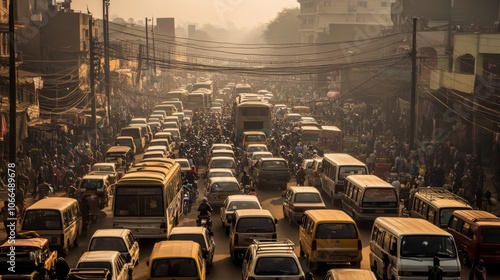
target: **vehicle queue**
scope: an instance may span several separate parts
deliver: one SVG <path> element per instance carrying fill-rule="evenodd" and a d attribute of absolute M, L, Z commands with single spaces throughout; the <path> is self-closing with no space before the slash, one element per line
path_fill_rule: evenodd
<path fill-rule="evenodd" d="M 113 199 L 111 208 L 113 229 L 128 230 L 115 235 L 115 239 L 127 242 L 111 242 L 99 249 L 101 253 L 85 253 L 69 275 L 73 277 L 81 277 L 93 269 L 117 279 L 131 279 L 139 250 L 136 239 L 168 239 L 156 243 L 149 259 L 147 279 L 166 278 L 205 279 L 213 264 L 212 220 L 216 217 L 212 215 L 206 223 L 194 228 L 180 226 L 185 215 L 184 205 L 189 204 L 191 210 L 196 210 L 195 199 L 203 194 L 205 203 L 221 206 L 221 224 L 227 228 L 231 260 L 242 267 L 241 279 L 312 279 L 312 273 L 340 264 L 359 269 L 362 258 L 362 245 L 356 222 L 360 220 L 374 220 L 370 243 L 370 267 L 374 277 L 389 279 L 425 279 L 436 256 L 441 262 L 445 279 L 460 279 L 461 264 L 469 264 L 478 257 L 495 264 L 500 260 L 478 249 L 472 257 L 447 228 L 464 232 L 466 222 L 460 225 L 451 218 L 454 210 L 444 203 L 445 199 L 459 201 L 465 205 L 459 212 L 471 211 L 473 223 L 483 218 L 483 214 L 467 204 L 442 188 L 419 189 L 410 197 L 407 211 L 400 212 L 400 193 L 388 183 L 370 174 L 367 165 L 343 151 L 339 139 L 341 130 L 324 127 L 329 136 L 322 137 L 320 125 L 317 141 L 322 148 L 321 158 L 315 149 L 278 141 L 272 136 L 273 124 L 286 125 L 290 131 L 304 132 L 314 119 L 293 112 L 310 112 L 304 107 L 287 113 L 287 107 L 273 112 L 269 94 L 262 96 L 245 91 L 253 91 L 249 85 L 234 85 L 240 92 L 232 109 L 226 105 L 221 112 L 210 112 L 205 100 L 203 107 L 197 108 L 187 100 L 186 107 L 196 110 L 193 118 L 177 115 L 174 121 L 179 128 L 173 130 L 164 119 L 181 111 L 183 106 L 157 106 L 149 118 L 136 119 L 137 124 L 122 129 L 119 137 L 132 137 L 133 141 L 119 142 L 129 148 L 120 155 L 115 147 L 111 147 L 105 161 L 112 162 L 124 170 L 117 181 L 104 189 Z M 72 236 L 66 237 L 66 228 L 74 223 L 69 217 L 86 217 L 87 208 L 74 209 L 65 204 L 58 209 L 41 208 L 35 204 L 27 209 L 23 221 L 23 229 L 37 231 L 40 237 L 63 244 L 60 254 L 65 255 L 70 247 L 78 247 L 78 240 L 86 229 L 77 224 Z M 290 222 L 299 224 L 299 244 L 294 244 L 284 236 L 277 236 L 276 225 L 278 220 L 259 203 L 254 203 L 243 195 L 245 186 L 238 183 L 243 170 L 249 174 L 251 187 L 256 191 L 277 187 L 284 191 L 283 212 Z M 309 172 L 314 172 L 307 180 L 311 187 L 287 187 L 287 183 L 299 170 L 304 159 L 312 159 Z M 132 164 L 130 157 L 131 151 L 148 153 L 157 139 L 162 139 L 163 152 L 143 157 L 139 163 Z M 492 236 L 500 231 L 500 218 L 487 217 L 489 224 L 483 233 Z M 490 244 L 481 244 L 476 237 L 475 246 L 483 249 L 483 245 L 500 246 L 493 238 L 481 239 Z M 351 278 L 357 270 L 336 269 L 323 274 L 330 276 L 343 270 Z M 321 194 L 329 198 L 337 209 L 326 209 Z M 155 132 L 147 127 L 151 120 L 161 123 Z M 253 158 L 253 153 L 270 152 L 272 157 Z M 59 199 L 50 197 L 39 200 L 40 204 L 51 202 Z M 208 181 L 205 186 L 197 185 L 199 176 Z M 188 161 L 191 169 L 182 168 L 179 161 Z M 82 204 L 85 199 L 60 198 Z M 298 257 L 306 259 L 306 267 L 301 265 Z M 206 165 L 206 173 L 199 174 L 200 167 Z M 297 257 L 293 250 L 297 245 L 301 253 Z M 197 93 L 211 91 L 204 86 Z M 429 193 L 426 205 L 422 194 Z M 398 217 L 404 214 L 412 217 Z"/>

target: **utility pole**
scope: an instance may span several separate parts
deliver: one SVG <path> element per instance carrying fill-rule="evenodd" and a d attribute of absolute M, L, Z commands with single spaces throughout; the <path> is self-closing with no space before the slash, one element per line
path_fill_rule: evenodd
<path fill-rule="evenodd" d="M 104 71 L 105 91 L 107 99 L 107 120 L 108 124 L 110 123 L 111 113 L 110 85 L 110 74 L 109 51 L 110 48 L 109 43 L 109 12 L 108 8 L 110 4 L 110 0 L 103 0 L 103 30 L 104 52 Z"/>
<path fill-rule="evenodd" d="M 146 28 L 146 64 L 148 71 L 149 69 L 149 48 L 148 31 L 148 19 L 146 16 L 145 20 Z"/>
<path fill-rule="evenodd" d="M 153 59 L 152 58 L 153 64 L 153 76 L 156 77 L 156 60 L 155 45 L 154 28 L 154 18 L 152 18 L 151 30 L 152 36 L 152 43 Z"/>
<path fill-rule="evenodd" d="M 140 81 L 142 73 L 142 68 L 143 60 L 142 62 L 143 50 L 143 46 L 145 45 L 140 44 L 139 46 L 138 63 L 137 70 L 138 68 L 136 79 L 136 84 L 138 85 Z"/>
<path fill-rule="evenodd" d="M 409 145 L 409 149 L 413 151 L 415 144 L 416 117 L 416 97 L 417 75 L 417 41 L 416 43 L 417 37 L 417 23 L 418 19 L 415 17 L 413 20 L 413 37 L 411 54 L 412 64 L 412 79 L 411 86 L 410 109 L 410 118 Z"/>
<path fill-rule="evenodd" d="M 9 6 L 9 88 L 10 92 L 9 97 L 9 143 L 9 171 L 11 164 L 15 164 L 13 168 L 15 170 L 15 168 L 17 157 L 16 153 L 17 151 L 17 124 L 16 126 L 17 118 L 16 110 L 17 100 L 17 89 L 16 66 L 16 61 L 15 54 L 16 56 L 15 27 L 15 12 L 14 3 L 17 1 L 11 0 Z M 16 173 L 14 170 L 13 174 L 16 175 Z M 8 229 L 5 230 L 8 232 Z"/>
<path fill-rule="evenodd" d="M 89 65 L 90 71 L 89 75 L 90 79 L 90 86 L 91 108 L 91 121 L 94 132 L 94 148 L 97 149 L 97 130 L 96 109 L 95 86 L 95 71 L 97 66 L 96 63 L 96 50 L 95 45 L 96 43 L 93 37 L 93 21 L 92 16 L 89 20 L 89 46 L 90 44 L 89 51 L 90 52 L 89 59 Z"/>

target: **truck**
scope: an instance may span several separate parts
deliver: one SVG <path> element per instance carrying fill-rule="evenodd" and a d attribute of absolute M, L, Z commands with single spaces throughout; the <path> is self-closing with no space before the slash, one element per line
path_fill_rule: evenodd
<path fill-rule="evenodd" d="M 0 279 L 18 279 L 41 280 L 45 280 L 46 274 L 53 270 L 58 257 L 57 252 L 50 249 L 50 244 L 49 239 L 37 237 L 23 239 L 21 235 L 17 237 L 14 244 L 7 241 L 0 247 Z M 15 271 L 10 270 L 13 264 L 11 262 L 12 258 L 12 254 L 15 254 L 15 259 L 14 263 L 15 267 Z"/>

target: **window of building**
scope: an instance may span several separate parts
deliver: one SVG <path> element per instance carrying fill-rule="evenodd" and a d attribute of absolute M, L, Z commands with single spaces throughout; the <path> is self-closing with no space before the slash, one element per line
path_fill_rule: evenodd
<path fill-rule="evenodd" d="M 367 1 L 358 1 L 358 6 L 361 7 L 367 8 Z"/>

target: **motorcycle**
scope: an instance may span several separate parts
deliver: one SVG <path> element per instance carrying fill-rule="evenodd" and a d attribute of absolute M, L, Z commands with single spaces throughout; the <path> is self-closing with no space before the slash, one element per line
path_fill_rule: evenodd
<path fill-rule="evenodd" d="M 211 222 L 210 216 L 198 216 L 197 222 L 198 226 L 205 227 L 207 230 L 211 232 L 212 220 Z"/>

